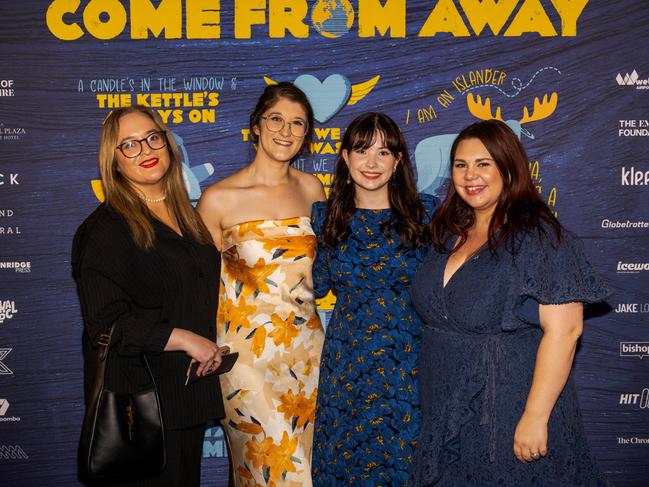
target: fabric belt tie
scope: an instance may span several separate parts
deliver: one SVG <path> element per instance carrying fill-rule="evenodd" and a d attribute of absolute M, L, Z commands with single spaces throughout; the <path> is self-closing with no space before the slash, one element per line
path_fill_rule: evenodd
<path fill-rule="evenodd" d="M 492 464 L 496 461 L 496 401 L 497 375 L 500 363 L 503 353 L 501 339 L 495 335 L 484 340 L 482 347 L 485 360 L 487 374 L 485 388 L 482 400 L 482 409 L 480 421 L 480 425 L 489 425 L 489 459 Z"/>

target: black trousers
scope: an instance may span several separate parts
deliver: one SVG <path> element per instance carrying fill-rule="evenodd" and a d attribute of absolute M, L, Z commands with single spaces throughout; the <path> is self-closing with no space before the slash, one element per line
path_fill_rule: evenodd
<path fill-rule="evenodd" d="M 142 480 L 90 485 L 104 485 L 108 487 L 200 487 L 202 454 L 205 425 L 201 426 L 178 430 L 165 430 L 167 459 L 166 466 L 163 472 L 156 476 Z"/>

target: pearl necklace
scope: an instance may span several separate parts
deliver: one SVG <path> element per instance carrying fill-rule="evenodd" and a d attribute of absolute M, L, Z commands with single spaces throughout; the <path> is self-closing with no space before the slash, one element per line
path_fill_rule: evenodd
<path fill-rule="evenodd" d="M 166 198 L 166 194 L 161 197 L 157 198 L 150 198 L 138 194 L 137 196 L 142 200 L 148 203 L 159 203 L 165 200 Z"/>

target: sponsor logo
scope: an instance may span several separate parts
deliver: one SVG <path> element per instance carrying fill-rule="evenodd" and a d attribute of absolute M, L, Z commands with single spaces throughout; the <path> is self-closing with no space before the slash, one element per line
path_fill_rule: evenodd
<path fill-rule="evenodd" d="M 0 270 L 5 269 L 14 269 L 18 273 L 31 273 L 31 261 L 6 261 L 4 262 L 0 262 Z"/>
<path fill-rule="evenodd" d="M 620 342 L 620 357 L 638 357 L 641 359 L 645 356 L 649 356 L 649 342 Z"/>
<path fill-rule="evenodd" d="M 12 348 L 0 348 L 0 375 L 13 375 L 13 371 L 5 364 L 3 360 L 4 360 L 10 352 L 11 354 Z"/>
<path fill-rule="evenodd" d="M 227 449 L 223 432 L 221 428 L 217 427 L 213 427 L 206 429 L 206 432 L 203 444 L 203 458 L 227 458 Z"/>
<path fill-rule="evenodd" d="M 0 324 L 4 323 L 4 321 L 12 318 L 17 313 L 17 309 L 14 301 L 5 300 L 3 301 L 0 300 Z"/>
<path fill-rule="evenodd" d="M 14 225 L 10 226 L 0 226 L 0 235 L 8 235 L 21 234 L 20 227 Z M 14 210 L 10 209 L 0 209 L 0 219 L 6 218 L 10 218 L 14 216 Z"/>
<path fill-rule="evenodd" d="M 620 393 L 619 405 L 633 406 L 642 409 L 649 409 L 649 388 L 645 388 L 639 393 Z"/>
<path fill-rule="evenodd" d="M 16 186 L 20 184 L 19 181 L 19 173 L 0 173 L 0 186 Z"/>
<path fill-rule="evenodd" d="M 11 97 L 15 96 L 14 85 L 14 80 L 6 79 L 0 79 L 0 97 Z"/>
<path fill-rule="evenodd" d="M 649 79 L 641 79 L 635 69 L 629 74 L 628 72 L 623 75 L 621 73 L 617 73 L 616 80 L 619 86 L 634 86 L 638 89 L 649 89 Z"/>
<path fill-rule="evenodd" d="M 617 229 L 649 229 L 649 221 L 641 220 L 622 220 L 624 221 L 617 220 L 603 219 L 601 222 L 601 228 L 614 230 Z"/>
<path fill-rule="evenodd" d="M 645 186 L 649 185 L 649 171 L 644 171 L 638 170 L 632 166 L 630 168 L 622 167 L 621 172 L 621 186 Z"/>
<path fill-rule="evenodd" d="M 642 438 L 635 436 L 633 437 L 617 437 L 617 443 L 623 445 L 649 445 L 649 438 Z"/>
<path fill-rule="evenodd" d="M 649 313 L 649 303 L 618 303 L 617 307 L 613 310 L 617 313 L 627 314 L 628 313 Z"/>
<path fill-rule="evenodd" d="M 21 136 L 25 136 L 27 132 L 25 128 L 20 127 L 8 126 L 3 123 L 0 123 L 0 141 L 13 141 L 20 140 Z"/>
<path fill-rule="evenodd" d="M 12 416 L 6 416 L 6 413 L 9 408 L 10 404 L 7 399 L 0 398 L 0 422 L 16 422 L 20 421 L 20 417 Z"/>
<path fill-rule="evenodd" d="M 629 274 L 640 273 L 641 271 L 645 271 L 649 270 L 649 262 L 643 262 L 630 263 L 618 261 L 616 271 L 619 274 Z"/>
<path fill-rule="evenodd" d="M 0 445 L 0 460 L 21 460 L 30 458 L 25 452 L 20 445 Z"/>
<path fill-rule="evenodd" d="M 618 137 L 645 137 L 649 136 L 649 120 L 637 119 L 639 120 L 631 119 L 619 119 L 618 133 Z"/>

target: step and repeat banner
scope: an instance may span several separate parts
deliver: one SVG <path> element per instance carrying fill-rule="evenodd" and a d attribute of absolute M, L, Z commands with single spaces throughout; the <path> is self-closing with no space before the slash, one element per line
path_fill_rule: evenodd
<path fill-rule="evenodd" d="M 584 420 L 592 448 L 614 486 L 649 486 L 649 57 L 645 51 L 649 30 L 649 7 L 644 0 L 269 0 L 41 0 L 0 3 L 0 478 L 4 486 L 77 486 L 76 449 L 83 410 L 82 397 L 81 318 L 70 266 L 70 246 L 75 229 L 103 198 L 97 167 L 97 148 L 101 122 L 113 108 L 139 103 L 155 108 L 169 126 L 182 150 L 185 180 L 193 201 L 210 184 L 242 167 L 254 157 L 246 122 L 258 96 L 268 83 L 289 80 L 304 90 L 313 105 L 317 124 L 310 151 L 294 163 L 298 168 L 315 174 L 329 188 L 337 152 L 346 124 L 363 111 L 384 111 L 397 121 L 404 132 L 417 171 L 419 191 L 444 196 L 448 183 L 448 152 L 455 133 L 478 119 L 501 118 L 515 131 L 528 151 L 530 175 L 540 194 L 564 225 L 580 236 L 589 257 L 613 291 L 607 306 L 591 311 L 576 360 L 576 374 Z M 207 430 L 204 442 L 203 485 L 227 486 L 227 455 L 222 431 L 215 425 Z"/>

